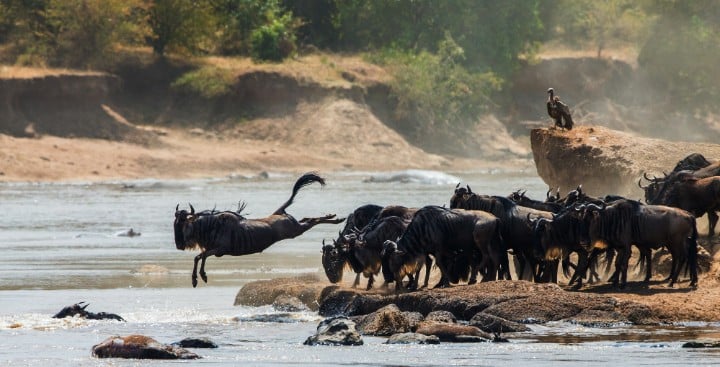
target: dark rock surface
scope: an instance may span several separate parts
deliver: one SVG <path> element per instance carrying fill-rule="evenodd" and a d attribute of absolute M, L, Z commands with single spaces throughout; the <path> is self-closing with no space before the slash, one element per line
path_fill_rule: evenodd
<path fill-rule="evenodd" d="M 390 304 L 372 313 L 357 317 L 355 320 L 358 331 L 364 335 L 386 336 L 413 331 L 413 326 L 418 326 L 412 324 L 409 318 L 394 304 Z"/>
<path fill-rule="evenodd" d="M 180 341 L 172 343 L 172 345 L 177 346 L 184 348 L 209 348 L 211 349 L 218 348 L 218 345 L 211 340 L 207 338 L 186 338 Z"/>
<path fill-rule="evenodd" d="M 316 334 L 307 338 L 304 344 L 307 345 L 362 345 L 363 341 L 361 336 L 356 329 L 355 323 L 346 317 L 332 317 L 334 318 L 325 319 L 318 325 Z"/>
<path fill-rule="evenodd" d="M 385 344 L 439 344 L 440 340 L 437 336 L 433 335 L 427 335 L 409 332 L 405 333 L 395 334 L 389 337 Z"/>
<path fill-rule="evenodd" d="M 504 319 L 487 313 L 482 312 L 477 314 L 469 321 L 469 325 L 477 327 L 486 332 L 491 333 L 526 332 L 531 330 L 526 325 L 510 321 Z"/>
<path fill-rule="evenodd" d="M 473 326 L 442 322 L 432 321 L 423 321 L 418 326 L 416 333 L 431 336 L 429 335 L 437 336 L 441 342 L 486 342 L 492 340 L 492 336 L 489 334 L 482 331 L 478 328 Z"/>
<path fill-rule="evenodd" d="M 242 287 L 236 296 L 234 304 L 238 305 L 257 306 L 273 304 L 278 297 L 282 295 L 292 296 L 298 299 L 311 310 L 315 311 L 318 310 L 321 293 L 328 285 L 326 282 L 321 282 L 317 276 L 311 275 L 308 275 L 295 278 L 280 278 L 251 282 Z"/>

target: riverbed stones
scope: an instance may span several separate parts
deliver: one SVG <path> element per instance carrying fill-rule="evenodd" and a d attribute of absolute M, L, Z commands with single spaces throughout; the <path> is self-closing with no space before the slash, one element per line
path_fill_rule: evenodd
<path fill-rule="evenodd" d="M 391 335 L 385 343 L 386 344 L 440 344 L 440 338 L 434 335 L 427 335 L 416 333 L 410 332 L 402 333 Z"/>
<path fill-rule="evenodd" d="M 274 300 L 272 305 L 276 310 L 286 312 L 297 312 L 309 310 L 308 309 L 307 305 L 298 298 L 294 296 L 286 294 L 281 294 Z"/>
<path fill-rule="evenodd" d="M 180 341 L 170 344 L 176 346 L 183 348 L 207 348 L 211 349 L 218 348 L 217 344 L 208 338 L 197 338 L 189 337 Z"/>
<path fill-rule="evenodd" d="M 484 342 L 492 340 L 492 336 L 482 331 L 478 328 L 473 326 L 442 322 L 432 321 L 423 321 L 418 326 L 416 333 L 427 335 L 433 335 L 438 337 L 441 342 Z"/>
<path fill-rule="evenodd" d="M 130 335 L 126 336 L 113 336 L 92 347 L 92 356 L 99 358 L 115 358 L 138 359 L 197 359 L 201 357 L 198 355 L 178 346 L 159 343 L 155 339 L 142 335 Z"/>
<path fill-rule="evenodd" d="M 361 335 L 356 329 L 355 323 L 348 318 L 343 316 L 338 317 L 334 317 L 323 320 L 318 326 L 316 334 L 307 338 L 304 344 L 307 345 L 344 345 L 348 346 L 353 345 L 362 345 L 363 341 Z"/>
<path fill-rule="evenodd" d="M 477 314 L 469 321 L 469 325 L 477 327 L 482 330 L 489 333 L 499 333 L 522 332 L 530 331 L 530 328 L 523 324 L 514 322 L 489 314 L 488 314 L 482 312 Z"/>
<path fill-rule="evenodd" d="M 409 320 L 399 308 L 395 304 L 390 304 L 370 314 L 361 316 L 356 319 L 357 328 L 363 335 L 388 336 L 399 333 L 403 333 L 412 331 L 412 326 Z"/>

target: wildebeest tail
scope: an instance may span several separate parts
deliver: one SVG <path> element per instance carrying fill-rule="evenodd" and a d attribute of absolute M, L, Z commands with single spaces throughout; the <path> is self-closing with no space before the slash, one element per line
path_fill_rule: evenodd
<path fill-rule="evenodd" d="M 325 184 L 325 180 L 317 174 L 313 172 L 309 172 L 301 176 L 296 182 L 293 188 L 292 194 L 288 200 L 279 208 L 272 214 L 277 215 L 285 214 L 285 209 L 290 206 L 293 202 L 295 196 L 300 189 L 315 182 L 320 183 L 323 187 Z"/>

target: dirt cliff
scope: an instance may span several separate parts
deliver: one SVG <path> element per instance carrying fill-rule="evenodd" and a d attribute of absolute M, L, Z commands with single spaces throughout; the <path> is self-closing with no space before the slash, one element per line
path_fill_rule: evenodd
<path fill-rule="evenodd" d="M 121 86 L 121 79 L 110 74 L 96 73 L 70 74 L 71 73 L 17 78 L 0 78 L 0 133 L 16 136 L 34 137 L 40 135 L 52 135 L 62 137 L 79 137 L 127 141 L 135 143 L 147 143 L 152 140 L 152 136 L 128 123 L 108 106 L 111 94 Z"/>
<path fill-rule="evenodd" d="M 618 194 L 637 199 L 643 197 L 643 192 L 638 186 L 638 181 L 643 174 L 658 175 L 671 171 L 677 162 L 691 153 L 700 153 L 710 160 L 720 159 L 720 145 L 703 143 L 673 142 L 642 137 L 632 133 L 617 131 L 598 126 L 579 126 L 570 131 L 551 128 L 540 128 L 531 130 L 531 145 L 538 174 L 550 187 L 561 187 L 564 192 L 581 184 L 589 195 L 602 196 L 608 194 Z"/>

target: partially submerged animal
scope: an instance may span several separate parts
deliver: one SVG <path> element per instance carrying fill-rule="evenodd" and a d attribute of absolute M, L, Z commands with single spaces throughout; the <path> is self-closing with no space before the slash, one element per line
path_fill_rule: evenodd
<path fill-rule="evenodd" d="M 344 218 L 336 218 L 336 214 L 329 214 L 323 217 L 305 218 L 298 221 L 284 210 L 292 204 L 298 191 L 303 187 L 315 182 L 325 185 L 324 179 L 314 173 L 306 173 L 296 181 L 290 198 L 270 216 L 258 219 L 248 219 L 236 212 L 223 212 L 207 211 L 195 213 L 194 207 L 190 206 L 191 211 L 181 210 L 176 206 L 174 225 L 174 236 L 177 250 L 188 250 L 199 248 L 202 252 L 195 257 L 192 278 L 193 287 L 197 286 L 197 264 L 201 259 L 200 276 L 204 282 L 208 281 L 204 270 L 206 258 L 213 255 L 219 257 L 224 255 L 239 256 L 261 252 L 278 241 L 296 237 L 320 223 L 338 224 L 344 221 Z"/>
<path fill-rule="evenodd" d="M 86 311 L 86 308 L 90 305 L 84 302 L 80 302 L 64 308 L 52 317 L 54 318 L 61 318 L 78 316 L 82 318 L 96 320 L 101 320 L 110 319 L 120 321 L 127 321 L 120 316 L 115 314 L 102 312 L 96 313 Z"/>

